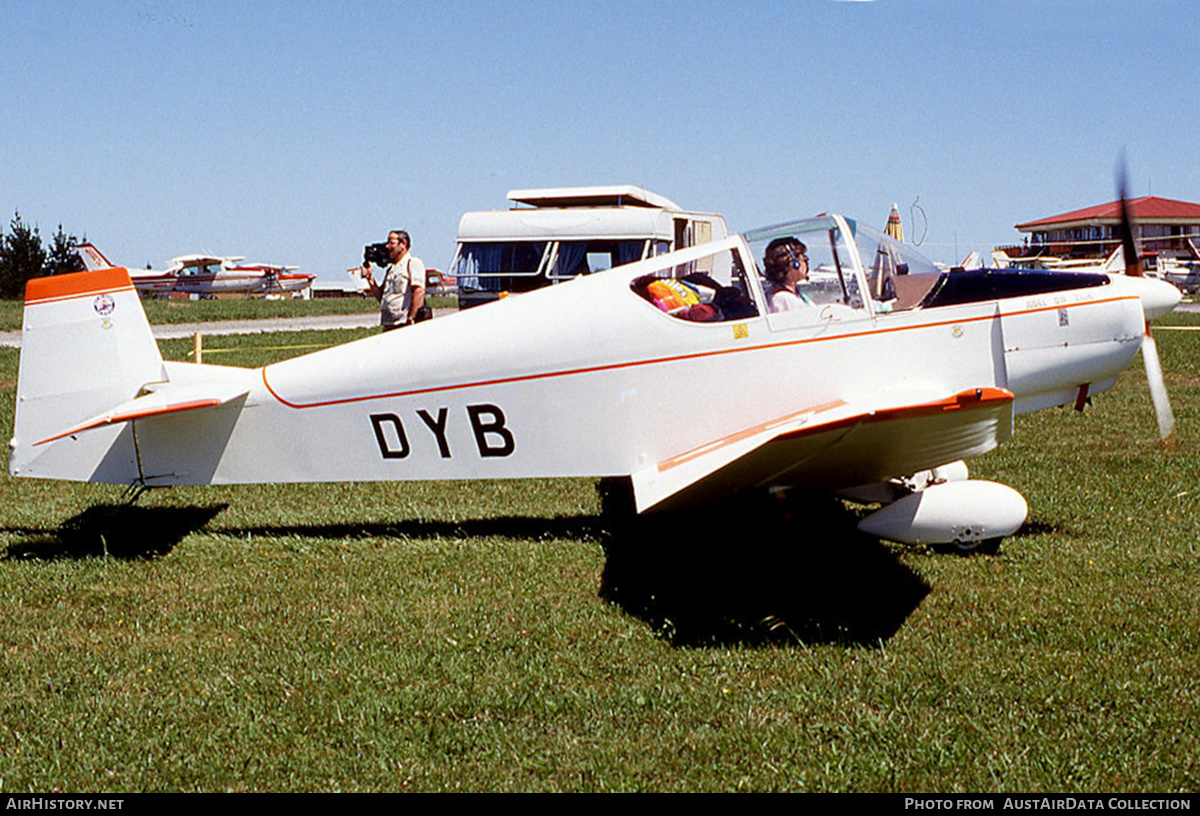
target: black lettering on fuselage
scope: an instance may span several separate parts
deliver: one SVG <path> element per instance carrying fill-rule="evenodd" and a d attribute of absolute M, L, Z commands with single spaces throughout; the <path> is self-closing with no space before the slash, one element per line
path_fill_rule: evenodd
<path fill-rule="evenodd" d="M 402 459 L 407 457 L 410 452 L 409 444 L 400 418 L 394 414 L 373 414 L 369 416 L 373 427 L 375 437 L 382 457 L 386 459 Z M 385 430 L 385 426 L 391 426 L 394 431 L 390 438 Z M 392 445 L 392 441 L 398 441 L 399 448 Z"/>
<path fill-rule="evenodd" d="M 506 428 L 504 414 L 498 406 L 485 404 L 466 406 L 479 451 L 480 457 L 507 457 L 515 451 L 515 443 L 512 433 Z M 501 442 L 497 445 L 489 444 L 489 436 L 498 436 Z M 491 419 L 485 422 L 485 416 Z"/>
<path fill-rule="evenodd" d="M 418 415 L 435 436 L 438 445 L 440 456 L 444 458 L 451 458 L 451 452 L 446 434 L 446 427 L 448 412 L 448 407 L 439 407 L 437 419 L 433 419 L 429 413 L 423 409 L 417 411 Z"/>
<path fill-rule="evenodd" d="M 466 405 L 466 410 L 480 457 L 486 458 L 511 456 L 515 450 L 515 438 L 506 424 L 506 418 L 501 408 L 492 404 Z M 381 456 L 385 459 L 406 459 L 412 451 L 401 417 L 393 413 L 381 413 L 368 415 Z M 414 412 L 434 436 L 441 458 L 446 459 L 452 458 L 448 430 L 450 408 L 440 407 L 435 411 L 419 408 Z"/>

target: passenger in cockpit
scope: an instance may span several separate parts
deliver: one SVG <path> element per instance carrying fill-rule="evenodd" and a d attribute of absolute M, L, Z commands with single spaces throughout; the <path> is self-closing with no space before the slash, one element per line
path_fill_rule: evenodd
<path fill-rule="evenodd" d="M 769 311 L 776 312 L 803 309 L 813 305 L 811 300 L 799 289 L 799 285 L 808 280 L 808 260 L 805 245 L 796 238 L 788 236 L 775 239 L 768 244 L 764 254 L 764 272 L 768 280 L 767 296 Z"/>

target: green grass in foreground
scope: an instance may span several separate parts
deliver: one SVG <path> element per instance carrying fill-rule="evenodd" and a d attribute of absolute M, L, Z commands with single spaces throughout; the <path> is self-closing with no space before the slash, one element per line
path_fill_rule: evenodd
<path fill-rule="evenodd" d="M 1166 453 L 1157 443 L 1140 365 L 1084 414 L 1053 410 L 1019 418 L 1013 441 L 972 463 L 973 475 L 1011 483 L 1030 500 L 1030 523 L 994 557 L 964 558 L 857 537 L 846 509 L 819 505 L 797 523 L 766 515 L 708 535 L 695 525 L 632 527 L 605 522 L 588 480 L 176 489 L 148 494 L 133 511 L 111 518 L 117 488 L 0 480 L 0 599 L 0 791 L 387 790 L 1196 791 L 1200 786 L 1200 607 L 1197 600 L 1197 441 L 1200 437 L 1200 333 L 1160 331 L 1158 337 L 1180 427 L 1178 444 Z M 249 349 L 220 362 L 256 364 L 302 343 L 291 334 L 219 339 Z M 10 423 L 17 352 L 0 348 L 0 422 Z M 163 344 L 168 355 L 182 360 L 189 343 Z M 1200 325 L 1195 317 L 1175 316 L 1168 323 Z"/>

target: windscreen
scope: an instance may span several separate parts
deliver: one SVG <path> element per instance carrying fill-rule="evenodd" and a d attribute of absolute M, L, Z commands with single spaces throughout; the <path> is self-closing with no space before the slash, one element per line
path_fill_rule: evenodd
<path fill-rule="evenodd" d="M 749 232 L 745 236 L 764 275 L 771 271 L 765 260 L 770 247 L 782 241 L 803 247 L 808 267 L 807 280 L 800 282 L 797 288 L 813 304 L 838 303 L 854 308 L 863 308 L 864 295 L 870 298 L 875 313 L 915 307 L 937 280 L 942 271 L 913 248 L 873 228 L 850 219 L 844 219 L 850 234 L 845 234 L 834 216 L 819 216 L 815 218 L 771 226 Z M 868 288 L 866 293 L 859 292 L 858 280 L 854 273 L 849 245 L 853 241 L 864 270 Z M 763 285 L 769 296 L 774 286 L 766 279 Z"/>
<path fill-rule="evenodd" d="M 871 297 L 874 301 L 903 308 L 915 304 L 914 298 L 908 290 L 926 292 L 941 274 L 941 270 L 910 246 L 861 223 L 855 227 L 855 238 L 866 274 Z"/>

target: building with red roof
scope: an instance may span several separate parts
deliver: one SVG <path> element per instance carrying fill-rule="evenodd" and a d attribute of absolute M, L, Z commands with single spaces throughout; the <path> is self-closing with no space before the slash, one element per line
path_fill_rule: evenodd
<path fill-rule="evenodd" d="M 1030 254 L 1049 254 L 1067 257 L 1086 257 L 1107 256 L 1120 241 L 1117 229 L 1121 218 L 1120 200 L 1106 203 L 1015 225 L 1016 229 L 1028 235 L 1027 242 Z M 1145 196 L 1127 201 L 1140 248 L 1143 252 L 1177 256 L 1192 255 L 1200 242 L 1200 204 L 1149 196 Z"/>

